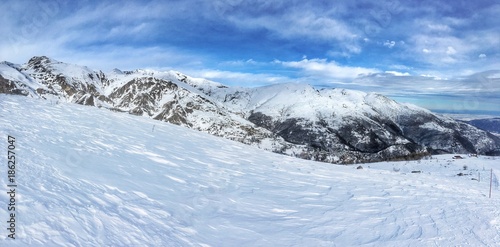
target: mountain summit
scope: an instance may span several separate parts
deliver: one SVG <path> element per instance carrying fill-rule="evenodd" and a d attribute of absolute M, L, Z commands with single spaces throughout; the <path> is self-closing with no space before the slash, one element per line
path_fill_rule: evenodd
<path fill-rule="evenodd" d="M 276 152 L 308 159 L 334 163 L 351 163 L 418 158 L 429 154 L 452 153 L 474 153 L 490 155 L 500 155 L 500 138 L 462 122 L 438 115 L 417 106 L 398 103 L 382 95 L 342 89 L 319 89 L 303 84 L 283 84 L 254 88 L 227 87 L 219 83 L 188 76 L 176 71 L 163 71 L 145 70 L 123 71 L 116 69 L 108 73 L 93 70 L 87 67 L 60 62 L 44 56 L 31 58 L 26 64 L 18 65 L 7 62 L 0 63 L 0 93 L 15 94 L 61 102 L 69 102 L 92 106 L 102 107 L 172 123 Z"/>

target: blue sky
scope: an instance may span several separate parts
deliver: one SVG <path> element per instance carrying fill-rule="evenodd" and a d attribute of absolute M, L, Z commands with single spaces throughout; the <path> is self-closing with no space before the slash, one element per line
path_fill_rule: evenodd
<path fill-rule="evenodd" d="M 0 3 L 0 30 L 4 38 L 0 39 L 0 59 L 16 63 L 24 63 L 32 56 L 45 55 L 61 61 L 79 64 L 102 70 L 148 68 L 177 70 L 196 77 L 203 77 L 230 85 L 255 86 L 289 82 L 301 82 L 323 87 L 336 87 L 379 92 L 401 101 L 414 103 L 427 108 L 460 111 L 488 110 L 500 112 L 500 2 L 493 0 L 462 1 L 426 0 L 421 1 L 411 0 L 362 1 L 358 0 L 275 1 L 271 0 L 225 0 L 203 1 L 198 0 L 166 1 L 81 1 L 59 0 L 25 1 L 7 0 Z"/>

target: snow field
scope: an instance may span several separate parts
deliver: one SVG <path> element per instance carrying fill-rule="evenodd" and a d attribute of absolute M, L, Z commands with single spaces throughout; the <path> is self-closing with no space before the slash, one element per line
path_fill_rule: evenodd
<path fill-rule="evenodd" d="M 6 229 L 8 193 L 0 192 L 0 220 L 1 224 L 0 246 L 304 246 L 497 246 L 500 242 L 500 194 L 496 173 L 494 177 L 493 198 L 488 198 L 490 168 L 497 169 L 499 157 L 483 157 L 454 160 L 452 155 L 440 155 L 428 160 L 361 164 L 365 168 L 357 171 L 356 166 L 341 166 L 302 160 L 271 153 L 213 136 L 166 123 L 107 110 L 64 103 L 60 104 L 17 96 L 0 95 L 0 150 L 5 153 L 8 134 L 17 139 L 17 160 L 16 173 L 18 178 L 16 240 L 8 239 Z M 0 168 L 0 183 L 7 192 L 6 170 Z M 481 173 L 481 181 L 471 180 Z M 0 160 L 6 164 L 5 154 Z M 457 176 L 460 172 L 471 175 Z"/>

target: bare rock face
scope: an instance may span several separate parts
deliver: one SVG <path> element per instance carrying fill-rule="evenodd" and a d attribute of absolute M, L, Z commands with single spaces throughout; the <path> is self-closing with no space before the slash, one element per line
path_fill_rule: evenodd
<path fill-rule="evenodd" d="M 340 89 L 328 89 L 318 90 L 308 85 L 298 84 L 287 84 L 249 89 L 228 87 L 216 82 L 190 77 L 174 71 L 165 72 L 148 70 L 122 71 L 116 69 L 109 73 L 94 71 L 86 67 L 64 63 L 43 56 L 31 58 L 25 65 L 17 65 L 6 62 L 0 63 L 0 93 L 13 94 L 108 108 L 113 110 L 151 118 L 187 127 L 275 152 L 313 160 L 344 164 L 390 160 L 415 159 L 434 153 L 474 153 L 500 156 L 500 138 L 468 124 L 437 115 L 416 106 L 402 105 L 381 95 Z"/>
<path fill-rule="evenodd" d="M 0 75 L 0 93 L 9 94 L 13 94 L 27 96 L 28 94 L 28 92 L 27 92 L 21 88 L 18 87 L 15 82 L 9 80 L 5 78 Z"/>

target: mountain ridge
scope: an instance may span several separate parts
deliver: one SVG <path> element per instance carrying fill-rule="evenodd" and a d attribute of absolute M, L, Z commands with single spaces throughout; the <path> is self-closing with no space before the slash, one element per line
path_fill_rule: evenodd
<path fill-rule="evenodd" d="M 489 132 L 493 134 L 500 135 L 500 117 L 493 117 L 489 118 L 481 118 L 465 121 L 463 121 L 478 128 Z"/>
<path fill-rule="evenodd" d="M 32 57 L 26 64 L 18 65 L 7 62 L 0 63 L 0 92 L 101 107 L 156 119 L 187 127 L 275 152 L 308 159 L 334 163 L 354 163 L 401 159 L 412 159 L 436 153 L 475 153 L 493 155 L 500 155 L 500 139 L 473 126 L 444 117 L 413 105 L 398 103 L 380 94 L 341 89 L 317 89 L 307 84 L 291 83 L 254 88 L 230 87 L 204 79 L 191 77 L 176 71 L 159 71 L 144 69 L 129 71 L 114 70 L 108 73 L 93 70 L 85 66 L 67 64 L 47 57 Z"/>

